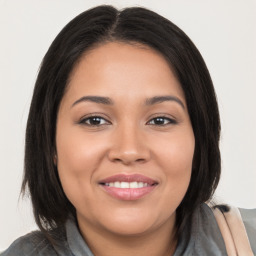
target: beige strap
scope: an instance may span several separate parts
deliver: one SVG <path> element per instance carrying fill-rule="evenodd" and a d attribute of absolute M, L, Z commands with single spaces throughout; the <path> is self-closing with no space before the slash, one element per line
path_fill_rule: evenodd
<path fill-rule="evenodd" d="M 244 224 L 240 213 L 237 207 L 230 207 L 230 211 L 222 213 L 217 207 L 213 210 L 216 220 L 218 224 L 225 243 L 228 256 L 252 256 L 254 255 L 251 248 L 250 244 Z"/>
<path fill-rule="evenodd" d="M 217 208 L 213 210 L 213 212 L 214 214 L 220 230 L 224 241 L 225 243 L 226 249 L 228 256 L 237 256 L 237 254 L 234 242 L 230 231 L 225 218 L 222 212 Z"/>
<path fill-rule="evenodd" d="M 230 207 L 230 211 L 229 212 L 225 212 L 224 215 L 232 235 L 238 255 L 241 256 L 252 256 L 254 255 L 251 248 L 250 244 L 245 227 L 239 210 L 235 207 Z"/>

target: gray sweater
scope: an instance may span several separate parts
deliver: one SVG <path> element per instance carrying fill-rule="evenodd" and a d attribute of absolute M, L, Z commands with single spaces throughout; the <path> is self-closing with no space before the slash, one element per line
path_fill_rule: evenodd
<path fill-rule="evenodd" d="M 83 239 L 74 221 L 69 219 L 64 227 L 61 229 L 53 231 L 58 241 L 58 245 L 52 245 L 40 231 L 35 231 L 17 239 L 7 250 L 0 255 L 1 256 L 79 256 L 93 256 L 93 255 L 86 243 Z M 194 213 L 192 219 L 192 223 L 191 234 L 189 242 L 187 243 L 181 238 L 176 250 L 173 256 L 191 256 L 193 255 L 212 256 L 210 255 L 219 256 L 227 255 L 224 242 L 212 211 L 206 204 L 202 204 Z M 241 214 L 247 231 L 252 249 L 256 256 L 256 209 L 250 210 L 240 209 Z M 112 255 L 116 256 L 120 255 Z"/>

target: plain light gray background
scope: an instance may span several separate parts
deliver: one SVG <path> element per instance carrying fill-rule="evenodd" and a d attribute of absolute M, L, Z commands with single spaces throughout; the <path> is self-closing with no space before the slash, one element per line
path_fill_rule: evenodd
<path fill-rule="evenodd" d="M 35 228 L 28 199 L 18 201 L 23 168 L 24 142 L 24 135 L 28 110 L 33 88 L 40 62 L 53 39 L 64 25 L 81 12 L 91 7 L 104 3 L 111 4 L 119 8 L 136 5 L 147 7 L 168 18 L 184 30 L 200 50 L 211 73 L 218 97 L 222 124 L 222 131 L 221 146 L 223 170 L 221 182 L 217 191 L 217 196 L 226 202 L 245 208 L 256 208 L 256 100 L 256 0 L 171 0 L 167 1 L 151 0 L 95 1 L 75 0 L 26 0 L 0 0 L 0 118 L 0 210 L 0 250 L 6 248 L 15 238 Z"/>

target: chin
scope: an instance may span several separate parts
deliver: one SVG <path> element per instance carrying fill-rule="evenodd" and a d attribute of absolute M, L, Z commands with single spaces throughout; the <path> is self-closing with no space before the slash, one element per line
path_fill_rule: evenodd
<path fill-rule="evenodd" d="M 124 209 L 122 212 L 118 211 L 116 214 L 112 212 L 111 216 L 108 216 L 109 220 L 106 219 L 107 216 L 105 215 L 104 225 L 106 229 L 113 233 L 120 235 L 127 236 L 132 236 L 141 235 L 153 230 L 159 226 L 163 220 L 162 220 L 161 216 L 158 216 L 151 211 L 139 211 L 135 209 Z"/>
<path fill-rule="evenodd" d="M 139 221 L 139 220 L 135 222 L 127 221 L 119 222 L 117 221 L 111 225 L 108 225 L 107 229 L 113 233 L 118 235 L 125 236 L 138 236 L 146 233 L 150 231 L 153 227 L 151 223 L 147 223 L 144 219 L 144 221 Z"/>

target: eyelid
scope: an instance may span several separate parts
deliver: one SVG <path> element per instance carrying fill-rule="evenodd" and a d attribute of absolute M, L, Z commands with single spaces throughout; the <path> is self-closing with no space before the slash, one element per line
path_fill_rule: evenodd
<path fill-rule="evenodd" d="M 81 118 L 79 119 L 77 123 L 79 124 L 83 124 L 89 126 L 97 126 L 97 125 L 90 125 L 85 123 L 85 121 L 89 119 L 90 118 L 97 117 L 103 119 L 108 123 L 106 124 L 99 125 L 98 126 L 107 125 L 111 124 L 111 122 L 110 122 L 108 117 L 105 117 L 106 115 L 102 113 L 91 113 L 86 115 L 85 115 Z"/>
<path fill-rule="evenodd" d="M 163 126 L 176 124 L 178 123 L 177 119 L 169 115 L 165 114 L 157 114 L 155 115 L 150 117 L 149 120 L 148 122 L 147 120 L 147 124 L 153 120 L 157 118 L 169 119 L 167 120 L 171 121 L 167 124 L 157 125 L 155 126 Z M 153 124 L 148 124 L 151 125 Z"/>
<path fill-rule="evenodd" d="M 111 124 L 110 119 L 109 117 L 102 113 L 91 113 L 86 115 L 85 115 L 77 121 L 77 124 L 80 124 L 89 126 L 94 127 L 98 126 L 102 126 Z M 178 123 L 177 119 L 174 117 L 168 114 L 163 114 L 159 113 L 153 115 L 148 118 L 150 120 L 146 122 L 146 125 L 162 126 L 173 125 Z M 104 120 L 107 123 L 103 124 L 95 125 L 86 124 L 85 121 L 93 117 L 97 117 Z M 157 118 L 161 118 L 169 120 L 170 121 L 166 124 L 150 124 L 148 123 Z"/>

